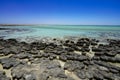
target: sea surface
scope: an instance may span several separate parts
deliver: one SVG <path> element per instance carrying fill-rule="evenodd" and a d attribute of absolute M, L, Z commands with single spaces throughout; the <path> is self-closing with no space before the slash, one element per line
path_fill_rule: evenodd
<path fill-rule="evenodd" d="M 25 39 L 26 38 L 42 38 L 46 37 L 57 38 L 62 38 L 71 36 L 72 37 L 86 37 L 95 38 L 104 39 L 102 38 L 108 39 L 106 38 L 111 39 L 120 39 L 120 26 L 110 25 L 111 26 L 105 25 L 98 26 L 92 25 L 42 25 L 38 26 L 0 26 L 0 37 L 2 37 L 6 39 L 13 38 Z"/>

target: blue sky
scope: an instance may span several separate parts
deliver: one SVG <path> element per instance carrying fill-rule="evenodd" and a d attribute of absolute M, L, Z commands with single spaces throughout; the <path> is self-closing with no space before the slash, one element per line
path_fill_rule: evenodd
<path fill-rule="evenodd" d="M 120 0 L 0 0 L 0 24 L 37 24 L 66 24 L 75 25 L 73 24 L 80 25 L 120 25 Z"/>

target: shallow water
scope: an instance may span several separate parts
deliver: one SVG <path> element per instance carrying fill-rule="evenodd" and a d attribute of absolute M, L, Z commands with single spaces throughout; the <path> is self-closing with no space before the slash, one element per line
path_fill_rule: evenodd
<path fill-rule="evenodd" d="M 120 39 L 120 26 L 88 26 L 76 25 L 78 26 L 73 25 L 67 26 L 69 25 L 46 25 L 42 26 L 9 26 L 3 27 L 5 26 L 0 26 L 0 28 L 11 28 L 7 30 L 0 30 L 0 37 L 3 37 L 7 39 L 10 38 L 23 38 L 21 39 L 29 37 L 34 38 L 52 37 L 53 38 L 62 38 L 68 36 L 75 36 L 79 37 L 77 36 L 83 37 L 98 38 L 107 38 L 116 39 Z"/>

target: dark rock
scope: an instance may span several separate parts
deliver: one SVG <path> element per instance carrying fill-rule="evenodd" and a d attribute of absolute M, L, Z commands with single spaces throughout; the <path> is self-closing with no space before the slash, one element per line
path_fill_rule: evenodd
<path fill-rule="evenodd" d="M 15 46 L 13 46 L 9 48 L 5 48 L 1 51 L 4 55 L 13 54 L 18 54 L 20 51 L 19 47 Z"/>
<path fill-rule="evenodd" d="M 11 54 L 10 53 L 10 48 L 5 48 L 0 52 L 3 53 L 5 55 Z"/>
<path fill-rule="evenodd" d="M 95 63 L 92 61 L 83 61 L 84 64 L 88 66 L 89 65 L 93 65 Z"/>
<path fill-rule="evenodd" d="M 103 49 L 93 47 L 92 50 L 92 51 L 97 52 L 101 52 L 102 50 Z"/>
<path fill-rule="evenodd" d="M 76 45 L 79 46 L 84 46 L 84 42 L 77 42 Z"/>
<path fill-rule="evenodd" d="M 49 74 L 47 73 L 43 73 L 41 74 L 40 75 L 40 76 L 39 80 L 48 80 L 49 76 Z"/>
<path fill-rule="evenodd" d="M 94 46 L 98 44 L 95 42 L 91 42 L 91 46 L 92 45 Z"/>
<path fill-rule="evenodd" d="M 67 57 L 64 55 L 60 55 L 59 59 L 63 61 L 67 61 Z"/>
<path fill-rule="evenodd" d="M 101 75 L 99 71 L 94 71 L 93 75 L 96 80 L 104 80 L 104 78 L 102 74 Z"/>
<path fill-rule="evenodd" d="M 87 54 L 85 52 L 81 52 L 83 53 L 81 54 L 85 56 Z"/>
<path fill-rule="evenodd" d="M 95 55 L 98 56 L 105 55 L 105 53 L 103 52 L 95 52 Z"/>
<path fill-rule="evenodd" d="M 91 59 L 96 60 L 100 60 L 100 57 L 99 56 L 95 56 Z"/>
<path fill-rule="evenodd" d="M 9 68 L 17 66 L 17 65 L 21 63 L 14 58 L 2 58 L 4 59 L 0 59 L 0 63 L 2 64 L 4 69 L 9 69 Z"/>
<path fill-rule="evenodd" d="M 65 50 L 69 52 L 73 52 L 75 50 L 72 48 L 65 48 Z"/>
<path fill-rule="evenodd" d="M 114 78 L 112 74 L 105 71 L 99 71 L 99 75 L 100 74 L 106 79 L 110 80 L 114 80 Z"/>
<path fill-rule="evenodd" d="M 120 58 L 111 57 L 107 56 L 100 56 L 100 59 L 104 61 L 111 62 L 120 62 Z"/>
<path fill-rule="evenodd" d="M 7 77 L 4 71 L 0 71 L 0 80 L 12 80 L 8 77 Z"/>
<path fill-rule="evenodd" d="M 87 78 L 85 74 L 85 71 L 83 70 L 81 71 L 77 71 L 76 75 L 81 79 L 86 79 Z"/>
<path fill-rule="evenodd" d="M 13 56 L 15 58 L 24 59 L 32 57 L 33 56 L 27 53 L 21 53 Z"/>
<path fill-rule="evenodd" d="M 69 43 L 71 41 L 67 40 L 66 39 L 65 43 Z"/>
<path fill-rule="evenodd" d="M 56 58 L 57 57 L 51 56 L 50 55 L 49 59 L 52 60 Z"/>
<path fill-rule="evenodd" d="M 108 70 L 113 73 L 119 73 L 119 71 L 111 68 Z"/>
<path fill-rule="evenodd" d="M 120 50 L 117 50 L 116 53 L 119 54 L 120 54 Z"/>
<path fill-rule="evenodd" d="M 71 48 L 77 51 L 81 51 L 80 50 L 76 45 L 72 45 Z"/>
<path fill-rule="evenodd" d="M 35 55 L 39 53 L 39 51 L 37 50 L 33 50 L 33 49 L 28 53 Z"/>
<path fill-rule="evenodd" d="M 27 80 L 36 80 L 36 76 L 32 73 L 27 73 L 23 75 L 24 79 Z"/>
<path fill-rule="evenodd" d="M 57 45 L 53 43 L 49 43 L 48 46 L 50 46 L 54 48 L 58 46 Z"/>
<path fill-rule="evenodd" d="M 99 65 L 102 66 L 103 66 L 109 69 L 114 69 L 118 71 L 120 71 L 120 67 L 115 66 L 101 61 L 94 61 L 94 63 Z"/>
<path fill-rule="evenodd" d="M 74 53 L 68 53 L 66 54 L 65 54 L 67 58 L 67 60 L 71 60 L 82 61 L 90 59 L 86 56 L 82 55 L 81 55 Z"/>
<path fill-rule="evenodd" d="M 82 62 L 76 61 L 67 61 L 65 64 L 64 68 L 65 70 L 74 71 L 80 70 L 84 68 L 85 66 Z"/>
<path fill-rule="evenodd" d="M 88 48 L 83 48 L 81 49 L 85 49 L 81 51 L 85 52 L 83 51 L 88 52 L 91 50 Z"/>
<path fill-rule="evenodd" d="M 6 40 L 10 43 L 17 43 L 17 40 L 15 39 L 11 39 L 13 38 Z"/>
<path fill-rule="evenodd" d="M 83 70 L 79 70 L 74 73 L 81 79 L 86 79 L 84 80 L 89 79 L 89 80 L 93 79 L 93 71 L 89 69 L 87 70 L 81 69 Z"/>
<path fill-rule="evenodd" d="M 99 45 L 99 48 L 95 47 L 97 45 L 98 41 L 95 39 L 82 38 L 77 41 L 78 42 L 71 40 L 61 41 L 61 42 L 55 39 L 54 42 L 44 42 L 46 43 L 40 42 L 34 42 L 30 43 L 22 42 L 18 42 L 17 40 L 13 39 L 3 40 L 5 39 L 0 39 L 0 53 L 3 55 L 13 54 L 7 58 L 4 58 L 0 59 L 0 63 L 1 63 L 4 69 L 10 69 L 11 67 L 11 72 L 13 79 L 14 80 L 37 80 L 35 79 L 44 80 L 70 80 L 69 76 L 64 74 L 66 73 L 63 71 L 67 70 L 72 72 L 76 74 L 80 79 L 84 80 L 88 79 L 89 80 L 120 80 L 120 67 L 117 66 L 113 64 L 111 64 L 111 62 L 118 63 L 120 62 L 120 56 L 119 58 L 120 50 L 120 41 L 118 40 L 109 40 L 109 44 Z M 85 53 L 90 51 L 89 47 L 90 45 L 95 46 L 91 48 L 94 53 L 95 51 L 95 55 L 91 58 L 86 55 L 87 54 Z M 4 72 L 0 72 L 0 80 L 9 80 Z M 64 68 L 59 64 L 58 59 L 65 62 Z M 82 51 L 82 55 L 74 53 L 74 51 Z M 26 57 L 30 62 L 32 64 L 28 64 L 28 61 L 25 61 Z M 44 52 L 41 52 L 41 50 L 44 50 Z"/>
<path fill-rule="evenodd" d="M 68 77 L 64 74 L 58 74 L 57 77 L 61 78 L 65 78 L 64 79 Z"/>
<path fill-rule="evenodd" d="M 37 42 L 33 42 L 32 44 L 31 42 L 31 47 L 37 47 L 37 49 L 42 50 L 44 50 L 47 46 L 47 44 L 45 43 L 39 42 L 41 43 Z"/>
<path fill-rule="evenodd" d="M 12 76 L 14 80 L 16 79 L 20 79 L 24 77 L 22 76 L 27 72 L 23 71 L 17 72 L 13 71 L 15 72 L 12 71 Z"/>
<path fill-rule="evenodd" d="M 116 56 L 117 53 L 112 51 L 113 52 L 106 52 L 105 54 L 108 56 L 112 57 Z"/>
<path fill-rule="evenodd" d="M 4 49 L 4 47 L 2 46 L 0 46 L 0 50 Z"/>

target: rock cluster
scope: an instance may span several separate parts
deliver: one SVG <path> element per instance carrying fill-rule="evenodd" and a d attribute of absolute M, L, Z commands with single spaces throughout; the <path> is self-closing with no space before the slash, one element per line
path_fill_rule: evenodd
<path fill-rule="evenodd" d="M 5 39 L 0 39 L 0 63 L 4 69 L 0 69 L 0 80 L 120 80 L 120 40 L 113 40 L 109 39 L 107 40 L 109 44 L 101 44 L 100 45 L 99 40 L 94 39 L 82 38 L 81 38 L 74 41 L 74 40 L 67 39 L 69 40 L 61 40 L 53 39 L 53 41 L 52 42 L 48 42 L 36 41 L 30 43 L 17 41 L 16 39 L 11 39 L 3 40 Z M 10 75 L 7 75 L 7 74 L 6 70 L 10 70 Z"/>

